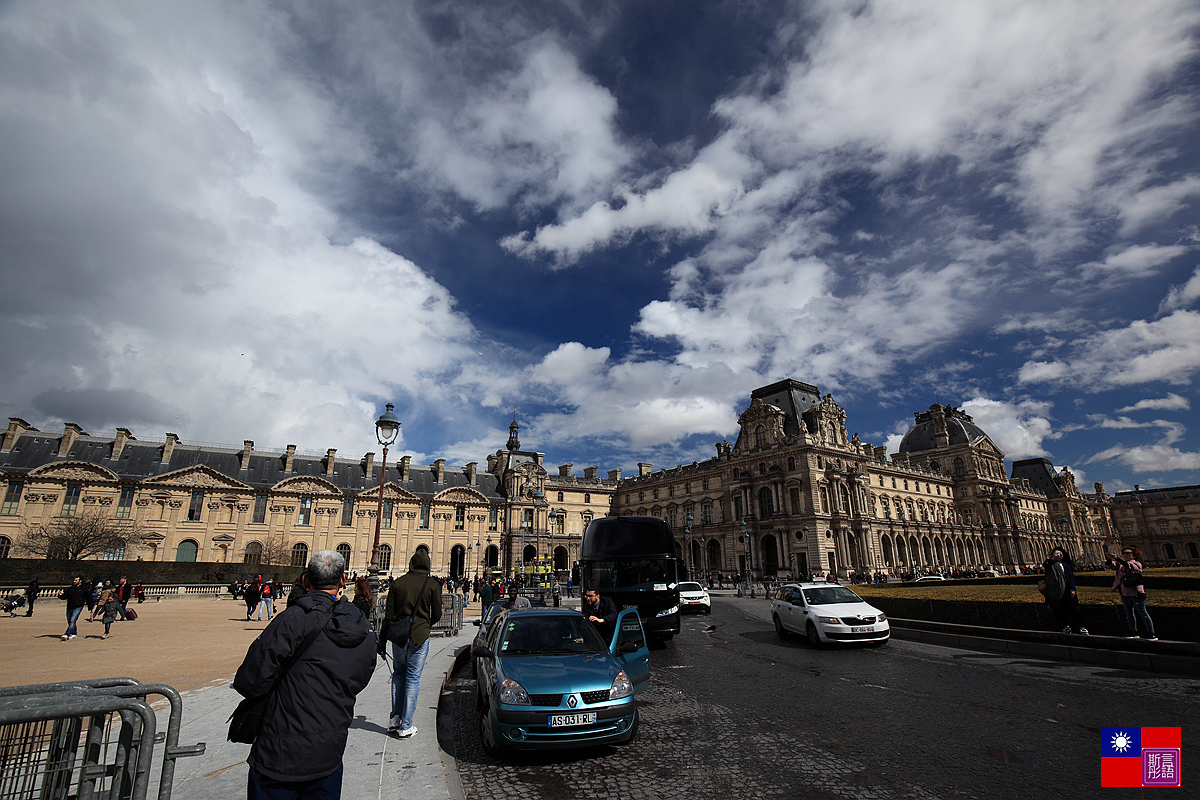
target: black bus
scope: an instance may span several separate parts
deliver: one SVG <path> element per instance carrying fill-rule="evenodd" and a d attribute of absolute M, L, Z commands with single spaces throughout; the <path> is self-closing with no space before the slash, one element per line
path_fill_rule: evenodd
<path fill-rule="evenodd" d="M 648 516 L 599 517 L 590 522 L 583 533 L 580 564 L 581 586 L 584 591 L 594 589 L 613 600 L 618 609 L 637 608 L 645 633 L 667 641 L 680 631 L 678 583 L 681 569 L 670 527 L 661 518 Z"/>

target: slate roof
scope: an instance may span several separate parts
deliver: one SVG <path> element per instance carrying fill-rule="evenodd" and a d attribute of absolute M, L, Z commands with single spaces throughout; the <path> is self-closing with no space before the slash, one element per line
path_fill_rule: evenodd
<path fill-rule="evenodd" d="M 1056 474 L 1052 462 L 1044 458 L 1032 458 L 1013 462 L 1012 469 L 1012 478 L 1025 478 L 1036 489 L 1051 497 L 1058 496 L 1062 493 L 1055 479 Z"/>
<path fill-rule="evenodd" d="M 923 412 L 916 415 L 917 422 L 903 437 L 898 449 L 899 453 L 920 452 L 936 449 L 936 423 L 929 412 Z M 948 407 L 945 411 L 944 418 L 949 439 L 948 446 L 969 444 L 986 436 L 985 432 L 974 423 L 970 416 L 952 407 Z"/>
<path fill-rule="evenodd" d="M 816 386 L 791 379 L 787 379 L 753 390 L 751 394 L 751 399 L 759 399 L 764 403 L 777 407 L 784 412 L 784 434 L 790 436 L 796 436 L 800 431 L 800 422 L 803 416 L 821 403 L 820 392 Z M 806 425 L 806 430 L 815 430 L 815 425 Z"/>
<path fill-rule="evenodd" d="M 192 445 L 180 442 L 175 445 L 169 463 L 161 463 L 164 444 L 156 442 L 127 441 L 117 462 L 111 459 L 114 439 L 81 435 L 72 444 L 69 453 L 61 457 L 57 455 L 61 437 L 38 431 L 28 431 L 21 435 L 10 452 L 0 453 L 0 471 L 12 477 L 48 464 L 70 461 L 91 463 L 113 471 L 121 481 L 138 482 L 183 469 L 202 465 L 257 489 L 267 490 L 284 480 L 301 476 L 315 476 L 331 482 L 345 493 L 352 494 L 376 488 L 379 484 L 379 461 L 375 462 L 373 478 L 367 480 L 364 459 L 335 459 L 333 475 L 325 475 L 325 457 L 297 453 L 293 457 L 293 471 L 284 472 L 286 453 L 252 452 L 247 470 L 239 469 L 241 449 Z M 496 476 L 483 470 L 476 471 L 476 484 L 472 487 L 464 469 L 445 468 L 443 483 L 436 483 L 433 467 L 409 465 L 409 481 L 400 481 L 398 462 L 389 459 L 386 479 L 419 496 L 430 498 L 450 487 L 468 487 L 479 491 L 491 500 L 502 501 L 503 497 Z"/>

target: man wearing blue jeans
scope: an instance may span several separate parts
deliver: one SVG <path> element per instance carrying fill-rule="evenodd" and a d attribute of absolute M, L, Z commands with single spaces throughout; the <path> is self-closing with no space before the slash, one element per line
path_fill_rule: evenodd
<path fill-rule="evenodd" d="M 410 640 L 401 646 L 393 642 L 393 666 L 389 731 L 405 739 L 417 733 L 413 720 L 419 692 L 419 682 L 428 653 L 430 629 L 440 620 L 442 610 L 441 585 L 430 574 L 431 559 L 425 547 L 419 547 L 411 558 L 409 571 L 392 583 L 386 599 L 382 641 L 387 641 L 387 633 L 393 621 L 412 617 Z"/>
<path fill-rule="evenodd" d="M 59 592 L 59 597 L 66 600 L 66 610 L 68 625 L 66 631 L 60 638 L 65 641 L 71 639 L 77 638 L 77 630 L 76 623 L 89 598 L 90 592 L 82 583 L 82 576 L 75 576 L 71 585 Z"/>

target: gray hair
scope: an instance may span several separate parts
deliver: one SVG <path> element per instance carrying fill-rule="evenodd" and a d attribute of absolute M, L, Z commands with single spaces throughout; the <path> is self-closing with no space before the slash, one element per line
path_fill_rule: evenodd
<path fill-rule="evenodd" d="M 313 589 L 329 589 L 339 586 L 345 571 L 345 560 L 341 554 L 332 550 L 322 550 L 314 553 L 310 559 L 306 569 L 309 585 Z"/>

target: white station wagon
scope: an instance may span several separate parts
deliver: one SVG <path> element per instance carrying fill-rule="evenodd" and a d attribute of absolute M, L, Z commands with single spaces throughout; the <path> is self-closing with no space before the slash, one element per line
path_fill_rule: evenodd
<path fill-rule="evenodd" d="M 890 626 L 884 613 L 870 605 L 846 586 L 824 583 L 801 583 L 781 586 L 771 604 L 772 620 L 779 638 L 785 638 L 791 633 L 803 634 L 811 645 L 818 646 L 824 643 L 864 643 L 877 646 L 885 644 L 890 639 Z"/>

